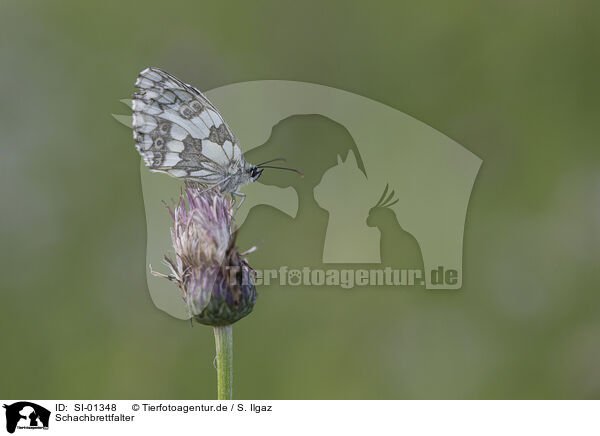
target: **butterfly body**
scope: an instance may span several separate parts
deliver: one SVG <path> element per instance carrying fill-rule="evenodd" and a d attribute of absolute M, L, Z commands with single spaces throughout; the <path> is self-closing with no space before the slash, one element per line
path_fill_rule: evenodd
<path fill-rule="evenodd" d="M 135 84 L 138 90 L 133 97 L 133 129 L 136 148 L 151 171 L 165 173 L 175 177 L 210 187 L 217 187 L 223 192 L 237 194 L 240 187 L 257 179 L 262 174 L 262 169 L 249 163 L 245 160 L 237 139 L 216 108 L 200 91 L 158 68 L 147 68 L 140 73 Z"/>
<path fill-rule="evenodd" d="M 219 185 L 221 192 L 237 193 L 238 188 L 244 185 L 252 182 L 256 180 L 260 177 L 262 170 L 246 162 L 245 161 L 243 166 L 232 165 L 226 169 L 224 179 Z M 202 183 L 201 181 L 197 181 L 198 183 Z"/>

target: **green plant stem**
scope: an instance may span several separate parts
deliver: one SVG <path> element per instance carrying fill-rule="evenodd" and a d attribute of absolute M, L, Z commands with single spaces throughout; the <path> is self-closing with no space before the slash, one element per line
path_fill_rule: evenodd
<path fill-rule="evenodd" d="M 225 326 L 213 326 L 214 331 L 216 350 L 216 361 L 217 375 L 218 397 L 219 400 L 232 400 L 232 391 L 233 373 L 232 369 L 233 353 L 233 348 L 232 325 L 227 325 Z"/>

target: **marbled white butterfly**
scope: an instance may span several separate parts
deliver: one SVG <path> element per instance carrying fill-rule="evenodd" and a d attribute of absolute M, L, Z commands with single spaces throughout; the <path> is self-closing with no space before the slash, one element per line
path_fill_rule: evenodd
<path fill-rule="evenodd" d="M 200 91 L 158 68 L 147 68 L 140 73 L 135 84 L 137 90 L 133 96 L 133 133 L 136 144 L 136 148 L 151 171 L 164 173 L 209 187 L 218 187 L 222 192 L 245 196 L 237 191 L 242 186 L 258 179 L 264 168 L 276 168 L 299 172 L 293 169 L 269 166 L 267 164 L 281 159 L 274 159 L 258 165 L 253 165 L 246 162 L 237 139 L 216 108 Z"/>

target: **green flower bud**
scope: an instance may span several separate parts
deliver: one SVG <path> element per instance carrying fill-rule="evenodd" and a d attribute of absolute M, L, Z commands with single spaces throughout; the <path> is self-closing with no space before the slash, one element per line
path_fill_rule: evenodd
<path fill-rule="evenodd" d="M 188 186 L 173 209 L 168 209 L 175 223 L 171 231 L 175 255 L 175 259 L 165 258 L 173 274 L 167 276 L 156 274 L 176 282 L 183 292 L 183 296 L 191 316 L 199 323 L 215 326 L 231 324 L 251 313 L 257 297 L 254 279 L 254 272 L 238 251 L 235 242 L 237 233 L 233 230 L 232 211 L 232 201 L 224 197 L 217 189 L 207 190 L 193 186 Z"/>

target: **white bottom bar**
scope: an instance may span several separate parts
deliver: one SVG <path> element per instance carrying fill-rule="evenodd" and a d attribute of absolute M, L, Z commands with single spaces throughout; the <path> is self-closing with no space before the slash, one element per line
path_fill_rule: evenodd
<path fill-rule="evenodd" d="M 158 434 L 246 435 L 317 434 L 373 434 L 376 430 L 411 435 L 508 435 L 557 434 L 598 435 L 597 412 L 600 406 L 597 401 L 194 401 L 65 401 L 31 400 L 39 408 L 12 404 L 22 400 L 6 400 L 1 403 L 6 405 L 4 425 L 17 418 L 16 430 L 21 436 L 30 434 L 29 429 L 43 429 L 44 409 L 49 411 L 47 435 L 104 435 L 113 433 Z M 20 418 L 14 412 L 21 407 Z"/>

